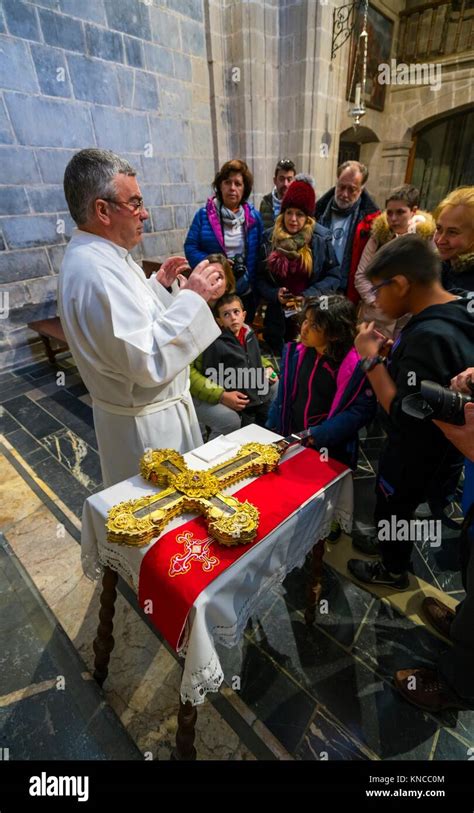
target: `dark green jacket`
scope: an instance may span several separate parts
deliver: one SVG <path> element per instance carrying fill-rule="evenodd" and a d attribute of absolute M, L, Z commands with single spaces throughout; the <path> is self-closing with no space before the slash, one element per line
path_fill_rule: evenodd
<path fill-rule="evenodd" d="M 263 226 L 264 230 L 271 228 L 273 228 L 275 221 L 273 208 L 272 195 L 272 191 L 262 198 L 259 209 L 263 222 Z"/>

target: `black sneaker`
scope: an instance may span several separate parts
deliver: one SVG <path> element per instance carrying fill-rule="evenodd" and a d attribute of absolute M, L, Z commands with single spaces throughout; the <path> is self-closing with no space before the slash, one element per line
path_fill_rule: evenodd
<path fill-rule="evenodd" d="M 368 562 L 356 559 L 350 559 L 347 564 L 350 573 L 359 581 L 369 585 L 384 585 L 401 591 L 406 590 L 409 586 L 409 580 L 407 572 L 399 574 L 394 574 L 389 572 L 380 561 L 372 562 Z"/>
<path fill-rule="evenodd" d="M 352 544 L 355 549 L 368 556 L 380 556 L 381 554 L 379 543 L 377 537 L 362 534 L 355 530 L 352 535 Z"/>

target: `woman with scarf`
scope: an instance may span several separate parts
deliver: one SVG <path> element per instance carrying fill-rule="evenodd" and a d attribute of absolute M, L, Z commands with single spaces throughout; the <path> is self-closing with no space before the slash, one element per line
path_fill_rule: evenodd
<path fill-rule="evenodd" d="M 384 314 L 376 304 L 376 293 L 371 282 L 365 277 L 365 272 L 379 248 L 392 240 L 407 234 L 416 234 L 425 239 L 431 241 L 435 230 L 434 220 L 430 213 L 419 210 L 419 190 L 412 185 L 406 184 L 394 189 L 387 198 L 384 211 L 372 219 L 369 239 L 364 248 L 354 278 L 354 285 L 361 299 L 358 315 L 361 322 L 374 322 L 376 328 L 388 338 L 396 338 L 410 317 L 406 314 L 396 321 Z"/>
<path fill-rule="evenodd" d="M 466 186 L 454 190 L 440 203 L 435 212 L 436 228 L 434 240 L 442 261 L 442 284 L 449 291 L 456 294 L 474 291 L 474 186 Z"/>
<path fill-rule="evenodd" d="M 249 323 L 252 322 L 256 307 L 255 296 L 255 277 L 263 229 L 261 217 L 252 204 L 247 202 L 253 188 L 253 176 L 245 162 L 237 159 L 228 161 L 223 165 L 214 178 L 213 185 L 215 195 L 209 198 L 205 206 L 198 210 L 189 229 L 184 246 L 186 258 L 192 269 L 210 254 L 222 254 L 231 261 L 236 282 L 236 292 L 243 300 Z"/>
<path fill-rule="evenodd" d="M 336 292 L 340 286 L 340 270 L 332 245 L 331 231 L 318 225 L 313 216 L 316 199 L 313 180 L 310 176 L 299 174 L 287 191 L 282 201 L 280 214 L 276 219 L 274 227 L 264 232 L 258 280 L 258 290 L 267 303 L 264 327 L 264 338 L 275 354 L 281 355 L 284 342 L 294 339 L 298 331 L 296 316 L 304 299 Z"/>

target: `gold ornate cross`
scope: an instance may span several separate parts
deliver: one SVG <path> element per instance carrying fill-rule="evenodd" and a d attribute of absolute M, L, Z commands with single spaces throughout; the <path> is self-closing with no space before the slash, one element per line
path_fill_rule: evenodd
<path fill-rule="evenodd" d="M 189 469 L 182 455 L 171 449 L 149 450 L 141 459 L 140 472 L 145 479 L 165 488 L 159 493 L 118 504 L 109 511 L 106 525 L 108 542 L 141 547 L 146 545 L 155 537 L 159 536 L 172 518 L 187 511 L 199 511 L 207 520 L 209 534 L 222 544 L 229 546 L 248 543 L 255 538 L 258 529 L 259 511 L 247 501 L 241 503 L 237 498 L 222 494 L 223 489 L 249 476 L 263 474 L 276 469 L 282 454 L 294 440 L 287 439 L 274 444 L 247 443 L 238 452 L 232 459 L 206 470 L 195 470 Z"/>

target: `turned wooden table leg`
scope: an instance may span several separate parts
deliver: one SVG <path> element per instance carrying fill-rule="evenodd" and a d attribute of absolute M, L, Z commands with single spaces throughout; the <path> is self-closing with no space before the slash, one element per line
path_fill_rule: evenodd
<path fill-rule="evenodd" d="M 307 625 L 311 625 L 315 622 L 316 610 L 322 590 L 323 558 L 325 550 L 325 540 L 321 538 L 312 549 L 312 564 L 311 575 L 308 587 L 307 605 L 305 611 L 305 621 Z"/>
<path fill-rule="evenodd" d="M 196 760 L 196 750 L 194 746 L 195 734 L 195 726 L 197 718 L 197 707 L 192 705 L 189 701 L 183 703 L 180 697 L 180 705 L 178 715 L 178 727 L 176 735 L 176 744 L 171 756 L 172 759 L 177 761 Z"/>
<path fill-rule="evenodd" d="M 95 656 L 93 676 L 101 688 L 107 676 L 110 655 L 114 647 L 115 642 L 112 634 L 113 630 L 113 619 L 115 611 L 115 602 L 117 593 L 115 588 L 118 580 L 118 573 L 107 566 L 104 570 L 102 585 L 102 591 L 100 599 L 101 607 L 99 613 L 100 622 L 97 631 L 97 636 L 93 644 Z"/>

